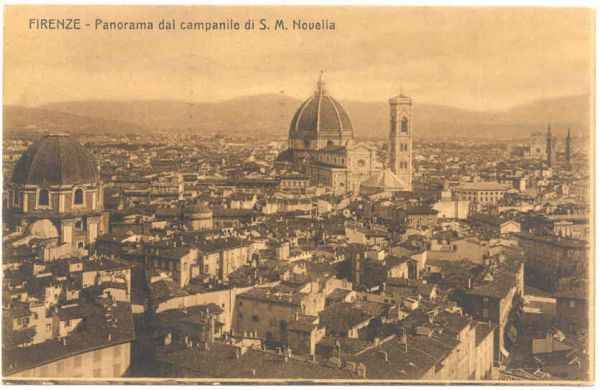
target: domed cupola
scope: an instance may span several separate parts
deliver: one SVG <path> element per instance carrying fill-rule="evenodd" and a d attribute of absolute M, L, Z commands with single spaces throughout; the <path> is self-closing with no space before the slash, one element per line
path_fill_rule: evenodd
<path fill-rule="evenodd" d="M 19 185 L 56 186 L 97 183 L 98 175 L 95 158 L 87 150 L 69 136 L 63 135 L 48 135 L 33 143 L 21 157 L 16 164 L 13 172 L 12 183 Z"/>
<path fill-rule="evenodd" d="M 300 106 L 293 117 L 290 126 L 289 134 L 292 149 L 297 150 L 317 150 L 330 145 L 344 145 L 346 141 L 353 138 L 353 128 L 349 116 L 341 104 L 328 94 L 325 85 L 323 78 L 323 71 L 321 73 L 315 93 Z"/>
<path fill-rule="evenodd" d="M 56 238 L 61 245 L 66 244 L 71 246 L 74 253 L 62 251 L 63 255 L 76 255 L 89 244 L 95 242 L 98 236 L 106 232 L 108 227 L 108 215 L 104 210 L 104 190 L 96 164 L 95 158 L 81 145 L 74 139 L 67 135 L 52 134 L 44 137 L 31 144 L 15 165 L 11 181 L 7 189 L 7 198 L 5 202 L 7 220 L 9 228 L 44 239 Z"/>

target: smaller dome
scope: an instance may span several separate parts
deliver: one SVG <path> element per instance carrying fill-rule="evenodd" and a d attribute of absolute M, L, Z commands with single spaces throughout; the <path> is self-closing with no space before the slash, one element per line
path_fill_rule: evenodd
<path fill-rule="evenodd" d="M 292 162 L 293 160 L 293 154 L 292 150 L 288 149 L 287 149 L 283 151 L 277 156 L 276 161 L 281 162 Z"/>
<path fill-rule="evenodd" d="M 24 185 L 28 184 L 41 186 L 52 185 L 94 184 L 99 180 L 95 159 L 85 148 L 68 135 L 48 135 L 33 143 L 20 158 L 16 164 L 13 172 L 12 183 Z"/>

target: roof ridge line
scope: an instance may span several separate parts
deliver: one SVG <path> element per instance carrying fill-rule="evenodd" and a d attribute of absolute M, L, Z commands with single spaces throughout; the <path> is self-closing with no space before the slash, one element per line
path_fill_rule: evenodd
<path fill-rule="evenodd" d="M 334 99 L 327 95 L 328 100 L 329 99 L 331 103 L 334 108 L 340 129 L 340 137 L 343 135 L 344 127 L 342 119 L 336 104 L 337 103 Z"/>
<path fill-rule="evenodd" d="M 62 165 L 62 146 L 60 140 L 61 139 L 57 137 L 57 143 L 58 167 L 58 179 L 59 183 L 63 184 Z"/>
<path fill-rule="evenodd" d="M 302 105 L 301 104 L 300 110 L 297 117 L 296 116 L 296 121 L 294 125 L 294 131 L 297 132 L 298 130 L 298 124 L 306 108 L 311 100 L 311 98 L 306 99 Z"/>
<path fill-rule="evenodd" d="M 320 132 L 320 120 L 321 104 L 323 95 L 323 91 L 320 89 L 319 91 L 317 105 L 317 122 L 316 124 L 317 140 Z"/>

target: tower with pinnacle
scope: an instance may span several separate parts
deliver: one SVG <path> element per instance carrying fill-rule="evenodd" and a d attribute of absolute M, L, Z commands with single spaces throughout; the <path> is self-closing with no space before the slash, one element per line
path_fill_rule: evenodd
<path fill-rule="evenodd" d="M 570 127 L 568 130 L 566 139 L 565 144 L 565 160 L 568 166 L 571 162 L 571 134 Z"/>
<path fill-rule="evenodd" d="M 392 172 L 404 183 L 406 183 L 407 191 L 412 191 L 412 175 L 413 171 L 412 152 L 412 102 L 410 98 L 403 95 L 399 95 L 389 99 L 390 109 L 390 124 L 388 165 Z"/>
<path fill-rule="evenodd" d="M 552 168 L 553 160 L 553 144 L 552 133 L 550 124 L 548 124 L 546 138 L 546 155 L 547 165 Z"/>

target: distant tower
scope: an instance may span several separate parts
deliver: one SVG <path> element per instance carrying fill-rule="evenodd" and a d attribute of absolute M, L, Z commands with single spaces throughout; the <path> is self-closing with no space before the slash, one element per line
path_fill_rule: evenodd
<path fill-rule="evenodd" d="M 551 167 L 553 162 L 553 151 L 552 138 L 552 134 L 550 125 L 549 123 L 547 128 L 546 145 L 546 153 L 547 163 L 549 167 Z"/>
<path fill-rule="evenodd" d="M 571 134 L 570 129 L 569 127 L 568 131 L 565 144 L 565 159 L 568 165 L 569 164 L 571 163 Z"/>
<path fill-rule="evenodd" d="M 391 121 L 390 122 L 389 157 L 389 167 L 392 171 L 402 182 L 407 183 L 407 191 L 412 191 L 412 103 L 410 98 L 402 95 L 398 95 L 389 100 Z"/>

